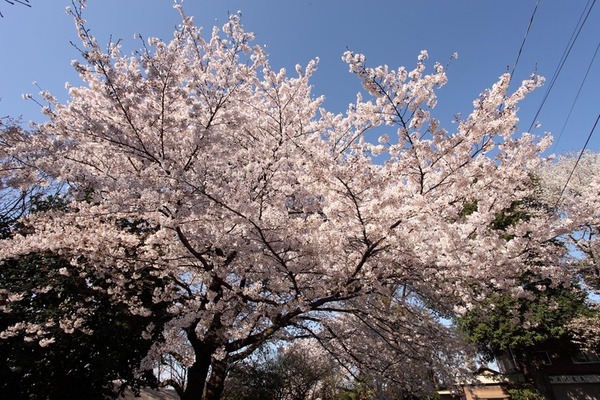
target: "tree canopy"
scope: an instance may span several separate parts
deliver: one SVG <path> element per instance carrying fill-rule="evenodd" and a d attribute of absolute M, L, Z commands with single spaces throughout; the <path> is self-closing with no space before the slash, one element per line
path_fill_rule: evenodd
<path fill-rule="evenodd" d="M 438 89 L 447 82 L 444 66 L 437 64 L 427 71 L 427 51 L 420 52 L 415 68 L 368 67 L 365 56 L 348 50 L 342 57 L 365 88 L 342 115 L 323 110 L 323 98 L 312 95 L 310 81 L 319 61 L 314 60 L 292 72 L 271 69 L 264 48 L 253 44 L 253 35 L 244 30 L 238 15 L 232 15 L 222 29 L 214 28 L 207 39 L 177 4 L 183 20 L 169 43 L 153 37 L 134 55 L 123 55 L 117 42 L 104 50 L 87 28 L 80 7 L 71 8 L 80 35 L 82 60 L 74 65 L 85 85 L 69 88 L 70 101 L 62 104 L 45 91 L 40 94 L 49 104 L 43 109 L 49 120 L 32 132 L 13 132 L 0 143 L 3 189 L 27 190 L 31 185 L 58 184 L 69 197 L 69 210 L 51 210 L 30 214 L 20 221 L 25 231 L 0 242 L 0 260 L 11 260 L 31 254 L 54 254 L 65 260 L 64 273 L 71 275 L 83 268 L 92 276 L 105 277 L 106 286 L 93 286 L 117 307 L 125 307 L 131 315 L 149 316 L 157 313 L 152 304 L 168 304 L 165 326 L 142 365 L 150 369 L 165 354 L 173 355 L 187 370 L 189 380 L 182 399 L 220 398 L 228 366 L 249 356 L 268 341 L 310 336 L 338 357 L 400 379 L 412 379 L 408 369 L 427 359 L 420 372 L 431 377 L 431 384 L 406 382 L 411 393 L 428 392 L 436 383 L 453 380 L 468 354 L 461 336 L 448 337 L 450 330 L 434 317 L 460 315 L 499 290 L 513 290 L 526 269 L 557 282 L 565 279 L 558 252 L 543 252 L 544 245 L 576 227 L 580 220 L 559 218 L 550 208 L 500 228 L 492 226 L 497 216 L 532 197 L 532 172 L 538 168 L 550 139 L 518 132 L 517 104 L 543 81 L 536 75 L 522 82 L 514 92 L 509 91 L 510 76 L 506 73 L 474 102 L 474 110 L 448 130 L 433 115 Z M 17 320 L 2 333 L 24 330 L 32 342 L 45 345 L 53 341 L 51 329 L 33 329 L 34 323 Z M 93 307 L 84 301 L 73 304 L 73 315 L 92 313 Z M 69 325 L 63 333 L 85 334 L 84 327 Z M 2 297 L 19 300 L 17 292 L 8 291 Z M 60 316 L 59 326 L 65 325 L 71 316 Z"/>
<path fill-rule="evenodd" d="M 541 174 L 546 196 L 549 200 L 564 217 L 580 221 L 580 227 L 563 236 L 563 240 L 571 250 L 565 261 L 565 266 L 575 273 L 585 290 L 594 295 L 588 303 L 589 311 L 574 318 L 569 324 L 569 328 L 574 340 L 581 346 L 586 349 L 600 352 L 600 307 L 597 296 L 600 292 L 600 208 L 598 204 L 600 189 L 600 154 L 588 151 L 577 154 L 569 154 L 559 157 L 555 162 L 549 163 L 541 170 Z"/>
<path fill-rule="evenodd" d="M 126 304 L 113 302 L 106 290 L 111 277 L 95 275 L 84 259 L 80 257 L 77 268 L 67 258 L 50 252 L 26 254 L 2 261 L 0 269 L 0 354 L 4 360 L 0 373 L 0 388 L 6 396 L 14 398 L 49 399 L 80 398 L 101 399 L 114 397 L 117 391 L 127 386 L 137 389 L 141 386 L 156 386 L 158 382 L 151 371 L 139 372 L 139 365 L 161 333 L 161 325 L 164 321 L 165 305 L 151 301 L 152 287 L 158 283 L 146 272 L 141 278 L 145 285 L 130 289 L 131 294 L 136 293 L 153 312 L 146 315 L 132 314 Z M 68 205 L 61 196 L 31 195 L 28 214 L 56 210 L 68 211 Z M 17 234 L 26 235 L 26 229 L 13 219 L 6 227 L 7 237 Z M 151 323 L 157 327 L 152 332 L 146 329 Z"/>
<path fill-rule="evenodd" d="M 471 340 L 477 344 L 481 353 L 492 359 L 498 355 L 501 350 L 508 350 L 531 357 L 536 351 L 557 349 L 570 343 L 571 338 L 568 326 L 573 319 L 579 316 L 586 315 L 585 294 L 580 289 L 560 286 L 552 287 L 549 282 L 543 282 L 533 283 L 524 283 L 524 293 L 518 297 L 500 293 L 492 296 L 480 307 L 469 312 L 459 320 L 459 326 L 469 334 Z"/>

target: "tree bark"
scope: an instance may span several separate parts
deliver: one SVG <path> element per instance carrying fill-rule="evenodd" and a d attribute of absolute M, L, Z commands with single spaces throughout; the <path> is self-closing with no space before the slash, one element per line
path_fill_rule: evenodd
<path fill-rule="evenodd" d="M 187 375 L 187 382 L 183 396 L 181 396 L 181 400 L 202 400 L 204 395 L 204 390 L 207 380 L 208 374 L 211 364 L 212 353 L 214 352 L 214 346 L 210 346 L 204 341 L 198 339 L 195 332 L 197 322 L 187 329 L 187 336 L 194 350 L 195 360 L 193 364 L 188 368 Z"/>
<path fill-rule="evenodd" d="M 203 398 L 204 387 L 207 380 L 208 372 L 210 365 L 210 358 L 199 358 L 196 353 L 196 360 L 188 370 L 187 382 L 184 393 L 180 400 L 202 400 Z"/>
<path fill-rule="evenodd" d="M 227 373 L 227 368 L 228 364 L 227 360 L 217 360 L 213 359 L 211 366 L 211 373 L 209 378 L 206 384 L 206 391 L 204 400 L 220 400 L 224 387 L 225 380 Z"/>

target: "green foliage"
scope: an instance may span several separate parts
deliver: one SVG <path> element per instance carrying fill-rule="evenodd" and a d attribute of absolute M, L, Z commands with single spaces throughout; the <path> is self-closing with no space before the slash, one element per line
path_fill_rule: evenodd
<path fill-rule="evenodd" d="M 461 330 L 468 334 L 470 340 L 478 346 L 480 351 L 486 356 L 493 358 L 499 350 L 507 349 L 528 350 L 541 349 L 551 344 L 561 343 L 569 343 L 567 324 L 571 319 L 586 312 L 585 297 L 583 293 L 575 288 L 567 288 L 562 286 L 554 287 L 547 280 L 523 285 L 523 296 L 519 297 L 512 296 L 507 293 L 498 293 L 490 298 L 478 308 L 469 312 L 463 317 L 458 319 L 458 325 Z"/>
<path fill-rule="evenodd" d="M 491 228 L 495 230 L 504 230 L 511 226 L 515 225 L 520 221 L 527 221 L 531 218 L 529 214 L 524 208 L 522 202 L 513 202 L 508 209 L 504 210 L 496 215 L 496 218 L 492 221 Z"/>
<path fill-rule="evenodd" d="M 0 332 L 20 321 L 40 324 L 56 341 L 43 347 L 24 332 L 12 337 L 0 340 L 0 389 L 7 398 L 24 399 L 100 399 L 114 397 L 112 380 L 119 380 L 135 388 L 140 385 L 150 386 L 157 383 L 150 372 L 137 376 L 134 372 L 156 338 L 160 329 L 156 329 L 151 337 L 143 338 L 142 333 L 150 322 L 160 325 L 159 315 L 165 311 L 159 306 L 154 306 L 153 315 L 149 317 L 132 314 L 126 305 L 116 303 L 104 292 L 93 289 L 94 285 L 103 283 L 83 274 L 60 274 L 59 269 L 69 265 L 63 258 L 53 255 L 30 254 L 17 259 L 5 261 L 0 267 L 0 292 L 24 293 L 23 300 L 7 303 L 0 313 Z M 56 322 L 73 316 L 76 304 L 79 310 L 83 304 L 86 314 L 80 316 L 83 324 L 71 333 L 67 333 Z"/>
<path fill-rule="evenodd" d="M 359 394 L 353 391 L 341 389 L 338 394 L 336 400 L 359 400 Z"/>
<path fill-rule="evenodd" d="M 528 199 L 524 201 L 515 201 L 507 208 L 496 214 L 494 220 L 490 223 L 490 228 L 494 230 L 503 231 L 507 230 L 508 228 L 516 225 L 520 221 L 529 221 L 531 217 L 531 211 L 545 207 L 543 204 L 536 200 L 532 199 Z M 466 201 L 458 216 L 463 218 L 472 214 L 478 210 L 478 201 Z M 511 240 L 512 236 L 506 234 L 505 239 L 507 240 Z"/>
<path fill-rule="evenodd" d="M 282 376 L 278 374 L 278 371 L 271 371 L 266 368 L 254 366 L 247 364 L 240 364 L 234 366 L 229 373 L 223 398 L 233 400 L 245 400 L 258 399 L 273 400 L 279 398 L 279 393 L 283 388 L 285 384 Z"/>
<path fill-rule="evenodd" d="M 23 227 L 19 219 L 23 214 L 50 211 L 50 210 L 67 211 L 68 209 L 68 198 L 60 193 L 48 195 L 43 193 L 32 193 L 34 194 L 23 195 L 23 202 L 28 204 L 22 206 L 25 208 L 15 215 L 11 210 L 2 210 L 3 214 L 0 214 L 0 239 L 6 239 L 17 232 L 25 234 Z"/>
<path fill-rule="evenodd" d="M 459 214 L 460 217 L 465 217 L 472 214 L 476 211 L 478 207 L 478 203 L 476 201 L 472 201 L 470 202 L 466 202 L 463 206 L 463 208 Z"/>
<path fill-rule="evenodd" d="M 41 212 L 53 210 L 66 211 L 68 207 L 68 201 L 66 197 L 60 194 L 45 195 L 40 193 L 38 193 L 31 196 L 30 203 L 31 201 L 31 207 L 30 212 Z"/>
<path fill-rule="evenodd" d="M 40 346 L 39 339 L 25 331 L 0 340 L 0 359 L 6 360 L 0 367 L 0 390 L 11 398 L 44 399 L 84 398 L 89 399 L 113 398 L 116 394 L 113 381 L 117 380 L 135 389 L 141 386 L 154 386 L 158 383 L 151 372 L 135 373 L 142 359 L 159 336 L 162 319 L 166 312 L 164 305 L 152 303 L 152 289 L 164 283 L 151 275 L 148 268 L 138 269 L 132 264 L 132 271 L 121 271 L 126 274 L 135 272 L 142 275 L 136 286 L 130 287 L 128 295 L 137 297 L 150 311 L 150 315 L 144 316 L 133 313 L 124 302 L 115 302 L 108 293 L 110 277 L 90 274 L 85 258 L 79 256 L 78 265 L 72 265 L 67 259 L 54 254 L 32 254 L 6 260 L 0 266 L 0 306 L 0 333 L 16 323 L 38 324 L 46 333 L 44 337 L 53 338 L 54 342 L 44 347 Z M 67 197 L 61 194 L 48 195 L 39 193 L 29 197 L 29 213 L 53 211 L 69 212 Z M 5 238 L 16 232 L 28 234 L 18 221 L 4 218 L 0 234 Z M 139 221 L 119 222 L 122 229 L 143 234 L 146 227 Z M 60 326 L 60 321 L 78 319 L 80 326 L 71 329 Z M 8 301 L 7 294 L 23 294 L 19 301 Z M 150 323 L 156 327 L 150 335 L 142 335 Z M 85 310 L 84 313 L 75 314 L 76 310 Z"/>
<path fill-rule="evenodd" d="M 530 385 L 526 384 L 519 384 L 521 385 L 516 385 L 507 389 L 509 395 L 512 400 L 544 400 L 547 398 L 538 391 Z"/>
<path fill-rule="evenodd" d="M 133 262 L 130 271 L 122 270 L 123 274 L 137 273 L 142 277 L 128 288 L 128 295 L 137 299 L 149 310 L 149 314 L 139 315 L 132 312 L 124 302 L 116 302 L 108 293 L 110 277 L 90 274 L 89 264 L 80 256 L 77 265 L 72 265 L 66 258 L 53 254 L 32 254 L 5 260 L 0 265 L 0 333 L 17 324 L 36 324 L 42 334 L 21 330 L 0 340 L 0 391 L 6 398 L 25 399 L 94 399 L 115 398 L 115 380 L 119 381 L 135 390 L 141 386 L 154 386 L 158 384 L 151 371 L 137 373 L 140 363 L 154 342 L 159 339 L 166 308 L 163 304 L 153 304 L 152 289 L 165 283 L 150 274 L 150 268 L 137 268 Z M 69 212 L 68 197 L 59 193 L 51 195 L 36 193 L 29 196 L 27 213 L 52 211 Z M 0 238 L 8 238 L 16 232 L 27 235 L 27 230 L 18 221 L 4 214 L 0 219 Z M 120 221 L 121 228 L 142 235 L 149 228 L 140 221 Z M 61 326 L 61 321 L 78 321 L 76 327 Z M 40 338 L 52 338 L 54 342 L 42 347 Z M 21 295 L 19 300 L 9 299 L 11 294 Z M 151 323 L 155 328 L 149 333 L 144 331 Z"/>
<path fill-rule="evenodd" d="M 502 350 L 510 349 L 522 355 L 571 343 L 567 326 L 572 319 L 589 311 L 585 303 L 585 294 L 576 286 L 555 285 L 549 279 L 545 279 L 531 272 L 524 272 L 520 278 L 520 288 L 515 287 L 505 291 L 498 290 L 477 307 L 458 319 L 457 324 L 460 329 L 467 334 L 471 342 L 477 345 L 481 354 L 491 360 Z M 532 215 L 548 206 L 537 196 L 522 201 L 514 202 L 506 209 L 496 215 L 490 226 L 494 230 L 505 231 L 521 222 L 529 221 Z M 558 255 L 563 254 L 566 250 L 563 244 L 555 241 L 546 244 L 543 251 Z M 528 265 L 534 266 L 540 264 L 538 254 L 528 254 Z M 531 183 L 535 189 L 538 185 L 537 177 L 531 176 Z M 469 212 L 474 207 L 467 204 L 464 212 Z M 508 233 L 503 237 L 508 241 L 514 238 Z"/>

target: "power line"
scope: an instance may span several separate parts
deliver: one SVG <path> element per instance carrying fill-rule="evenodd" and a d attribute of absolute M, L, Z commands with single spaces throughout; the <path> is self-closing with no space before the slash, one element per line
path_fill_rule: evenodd
<path fill-rule="evenodd" d="M 589 73 L 597 55 L 600 48 L 600 42 L 598 42 L 596 49 L 592 58 L 588 66 L 587 70 L 581 83 L 575 98 L 572 104 L 566 119 L 558 136 L 554 144 L 552 151 L 553 153 L 558 144 L 566 127 L 571 115 L 575 105 L 578 99 L 583 87 Z"/>
<path fill-rule="evenodd" d="M 566 182 L 561 191 L 555 205 L 555 209 L 557 207 L 567 187 L 569 182 L 573 175 L 587 147 L 600 118 L 600 114 L 598 114 L 597 118 L 594 124 L 580 153 L 568 177 Z"/>
<path fill-rule="evenodd" d="M 31 7 L 30 3 L 29 5 L 29 0 L 4 0 L 5 2 L 10 4 L 13 5 L 16 3 L 24 5 L 28 7 Z M 3 15 L 0 11 L 0 17 L 3 17 Z"/>
<path fill-rule="evenodd" d="M 511 73 L 511 79 L 513 77 L 517 66 L 524 47 L 533 22 L 539 5 L 541 0 L 537 0 L 532 14 L 529 23 L 527 27 L 526 32 L 520 47 L 514 64 Z"/>
<path fill-rule="evenodd" d="M 563 67 L 578 37 L 590 14 L 592 9 L 596 2 L 596 0 L 589 0 L 585 7 L 572 35 L 565 49 L 549 85 L 547 90 L 529 128 L 529 132 L 531 132 L 540 113 Z"/>

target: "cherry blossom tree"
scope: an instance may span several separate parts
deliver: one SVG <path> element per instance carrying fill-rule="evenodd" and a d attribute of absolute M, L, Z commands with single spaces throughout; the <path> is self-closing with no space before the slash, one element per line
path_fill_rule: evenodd
<path fill-rule="evenodd" d="M 8 167 L 5 163 L 6 170 L 1 171 L 0 175 L 3 179 L 0 182 L 0 203 L 1 227 L 2 237 L 6 237 L 10 232 L 12 224 L 26 213 L 29 208 L 29 199 L 39 197 L 43 191 L 39 190 L 43 186 L 32 184 L 30 179 L 26 179 L 27 183 L 22 185 L 15 181 L 11 180 L 11 176 L 15 176 L 14 171 L 22 165 L 28 162 L 24 159 L 20 159 Z M 18 143 L 26 139 L 28 133 L 22 128 L 20 121 L 8 117 L 0 118 L 0 130 L 1 134 L 0 145 L 0 155 L 4 160 L 8 160 L 12 156 L 6 150 Z"/>
<path fill-rule="evenodd" d="M 539 173 L 545 190 L 544 194 L 555 208 L 557 213 L 574 224 L 569 234 L 562 239 L 568 243 L 572 250 L 567 260 L 567 265 L 578 275 L 588 291 L 597 295 L 600 291 L 600 154 L 588 151 L 580 154 L 570 154 L 562 156 L 553 162 L 545 164 Z M 584 348 L 600 351 L 600 342 L 598 334 L 600 330 L 600 308 L 596 299 L 590 303 L 590 313 L 581 315 L 574 319 L 569 327 L 576 341 Z"/>
<path fill-rule="evenodd" d="M 560 157 L 554 162 L 546 164 L 541 171 L 540 174 L 545 190 L 544 194 L 559 213 L 573 221 L 576 225 L 566 239 L 577 251 L 572 253 L 570 264 L 581 274 L 590 290 L 600 290 L 600 211 L 600 197 L 600 154 L 587 151 L 581 154 L 570 154 Z"/>
<path fill-rule="evenodd" d="M 385 387 L 393 394 L 393 398 L 409 398 L 413 395 L 418 396 L 431 390 L 449 386 L 461 379 L 468 379 L 470 362 L 474 358 L 475 350 L 464 345 L 464 337 L 451 326 L 445 325 L 436 318 L 424 306 L 411 304 L 411 300 L 406 300 L 403 304 L 381 307 L 387 311 L 387 315 L 370 305 L 367 313 L 364 308 L 353 313 L 345 313 L 339 318 L 325 323 L 325 332 L 316 336 L 320 344 L 335 357 L 340 365 L 344 366 L 347 374 L 356 382 L 363 383 L 375 391 L 383 391 Z"/>
<path fill-rule="evenodd" d="M 559 255 L 535 250 L 565 232 L 564 220 L 544 211 L 499 230 L 491 226 L 497 215 L 532 196 L 532 177 L 550 140 L 517 133 L 517 104 L 543 80 L 535 75 L 509 93 L 510 76 L 505 74 L 475 101 L 473 111 L 447 131 L 431 114 L 437 102 L 436 90 L 447 82 L 444 67 L 438 63 L 426 71 L 427 52 L 420 53 L 415 68 L 368 67 L 364 56 L 347 50 L 343 58 L 365 87 L 343 114 L 331 114 L 322 108 L 322 98 L 312 95 L 310 81 L 319 61 L 315 59 L 291 74 L 270 68 L 264 48 L 252 45 L 253 35 L 244 30 L 236 14 L 206 39 L 178 4 L 183 20 L 170 43 L 151 38 L 139 53 L 123 55 L 117 42 L 104 51 L 86 26 L 79 7 L 72 8 L 80 38 L 83 61 L 73 63 L 85 85 L 69 88 L 70 100 L 63 104 L 44 91 L 48 121 L 33 133 L 2 145 L 3 183 L 18 188 L 41 182 L 58 182 L 68 188 L 70 211 L 51 210 L 30 215 L 21 220 L 28 232 L 0 242 L 0 260 L 37 252 L 51 252 L 69 260 L 75 271 L 84 259 L 96 275 L 111 276 L 109 288 L 98 288 L 142 316 L 152 312 L 130 290 L 148 269 L 160 284 L 153 289 L 154 301 L 171 303 L 162 341 L 156 342 L 142 367 L 153 367 L 163 354 L 175 355 L 187 369 L 188 383 L 182 399 L 220 398 L 228 365 L 249 355 L 269 341 L 311 336 L 320 339 L 323 345 L 358 364 L 368 361 L 364 342 L 374 335 L 380 337 L 373 348 L 384 358 L 375 367 L 390 364 L 398 371 L 404 366 L 386 358 L 405 351 L 415 363 L 437 351 L 426 343 L 444 343 L 450 331 L 432 317 L 463 312 L 485 298 L 491 289 L 513 289 L 527 258 L 539 257 L 539 274 L 560 281 L 565 271 L 555 268 Z M 122 228 L 122 221 L 141 221 L 148 226 L 143 235 Z M 464 355 L 459 338 L 452 338 L 447 357 Z M 347 320 L 361 333 L 352 336 Z M 38 340 L 49 339 L 42 331 Z"/>
<path fill-rule="evenodd" d="M 227 379 L 223 399 L 254 399 L 307 400 L 314 399 L 331 400 L 340 398 L 343 385 L 348 383 L 345 375 L 340 367 L 331 356 L 311 340 L 298 340 L 286 346 L 276 348 L 272 346 L 263 348 L 252 359 L 233 365 Z"/>

